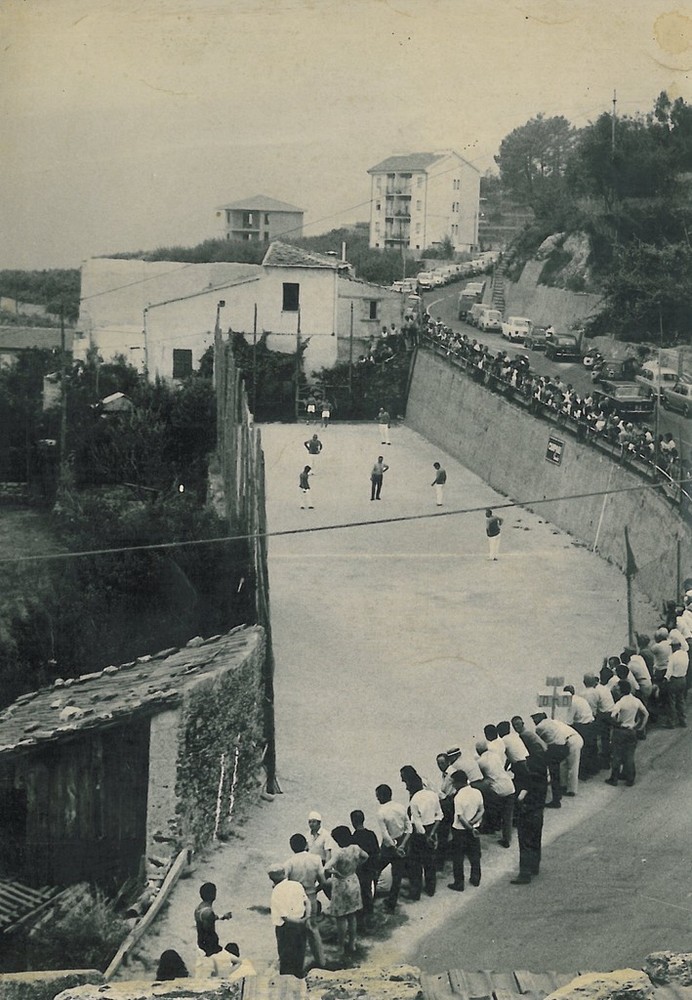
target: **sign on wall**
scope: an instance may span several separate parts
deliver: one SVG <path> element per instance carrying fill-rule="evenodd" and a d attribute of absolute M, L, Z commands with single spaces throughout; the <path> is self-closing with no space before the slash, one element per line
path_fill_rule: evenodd
<path fill-rule="evenodd" d="M 562 460 L 565 445 L 564 441 L 558 439 L 552 436 L 549 436 L 545 459 L 555 465 L 560 465 Z"/>

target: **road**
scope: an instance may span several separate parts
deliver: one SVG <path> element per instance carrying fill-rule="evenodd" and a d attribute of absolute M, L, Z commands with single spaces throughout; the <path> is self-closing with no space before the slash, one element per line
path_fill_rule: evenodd
<path fill-rule="evenodd" d="M 424 294 L 424 302 L 433 318 L 440 317 L 445 324 L 480 340 L 493 351 L 507 350 L 511 355 L 518 352 L 525 353 L 529 356 L 532 369 L 542 376 L 558 374 L 564 383 L 571 383 L 579 394 L 585 394 L 593 388 L 589 371 L 580 363 L 575 362 L 565 363 L 549 361 L 543 351 L 529 351 L 517 344 L 510 344 L 498 333 L 480 331 L 457 318 L 457 307 L 459 292 L 463 286 L 462 282 Z M 692 463 L 692 416 L 685 418 L 678 414 L 667 411 L 660 407 L 659 412 L 659 433 L 672 432 L 684 462 L 688 465 Z"/>
<path fill-rule="evenodd" d="M 588 790 L 594 797 L 592 813 L 553 840 L 544 851 L 541 875 L 528 886 L 513 886 L 507 881 L 464 893 L 464 906 L 407 954 L 407 959 L 432 972 L 452 967 L 503 970 L 513 969 L 602 970 L 627 967 L 640 968 L 645 955 L 658 950 L 689 951 L 692 909 L 692 848 L 689 835 L 690 806 L 692 799 L 692 743 L 686 731 L 653 731 L 638 749 L 640 777 L 634 788 L 605 786 L 598 777 L 589 782 Z"/>

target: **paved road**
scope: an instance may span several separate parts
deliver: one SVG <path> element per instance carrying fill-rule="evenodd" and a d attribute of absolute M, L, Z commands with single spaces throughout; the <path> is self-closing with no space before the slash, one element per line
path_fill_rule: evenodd
<path fill-rule="evenodd" d="M 579 393 L 585 394 L 593 388 L 589 371 L 580 363 L 575 362 L 563 363 L 547 360 L 544 352 L 526 350 L 518 344 L 509 344 L 500 333 L 489 332 L 484 333 L 457 319 L 457 307 L 459 291 L 463 286 L 463 282 L 425 294 L 424 299 L 432 317 L 440 316 L 445 323 L 453 329 L 462 331 L 486 344 L 494 351 L 505 349 L 512 355 L 518 352 L 525 353 L 529 356 L 532 369 L 542 375 L 559 374 L 564 383 L 571 383 Z M 681 452 L 688 462 L 692 462 L 692 416 L 685 418 L 678 414 L 669 412 L 660 407 L 659 414 L 659 433 L 672 432 Z"/>
<path fill-rule="evenodd" d="M 667 949 L 689 952 L 692 917 L 692 845 L 689 834 L 692 793 L 692 742 L 686 730 L 652 732 L 638 749 L 640 776 L 634 788 L 610 788 L 594 778 L 587 788 L 594 807 L 590 814 L 551 842 L 544 852 L 541 876 L 528 886 L 513 886 L 507 881 L 464 894 L 464 907 L 420 943 L 407 957 L 427 970 L 436 971 L 451 967 L 510 969 L 601 970 L 640 966 L 648 952 Z"/>

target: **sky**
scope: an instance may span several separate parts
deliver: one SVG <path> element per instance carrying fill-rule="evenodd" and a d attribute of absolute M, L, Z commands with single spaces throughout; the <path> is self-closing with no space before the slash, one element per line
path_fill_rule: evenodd
<path fill-rule="evenodd" d="M 307 236 L 369 217 L 369 167 L 392 153 L 454 149 L 483 172 L 491 167 L 503 136 L 539 112 L 564 115 L 578 127 L 611 110 L 615 88 L 618 114 L 648 111 L 661 89 L 692 102 L 692 4 L 639 0 L 300 0 L 4 0 L 0 6 L 0 111 L 2 123 L 0 205 L 0 268 L 77 267 L 88 256 L 194 243 L 219 234 L 218 206 L 260 193 L 304 208 Z"/>

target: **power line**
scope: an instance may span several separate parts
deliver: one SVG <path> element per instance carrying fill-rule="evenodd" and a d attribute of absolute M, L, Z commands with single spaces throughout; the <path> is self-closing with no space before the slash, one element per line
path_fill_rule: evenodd
<path fill-rule="evenodd" d="M 143 544 L 139 545 L 24 556 L 0 557 L 0 565 L 43 562 L 54 562 L 105 555 L 142 551 L 159 551 L 203 545 L 223 544 L 236 541 L 253 540 L 263 538 L 274 538 L 333 531 L 378 525 L 400 523 L 484 512 L 488 507 L 487 503 L 477 507 L 423 513 L 299 528 L 180 541 Z M 493 510 L 506 510 L 516 508 L 530 508 L 539 504 L 554 503 L 647 490 L 659 489 L 662 483 L 648 483 L 633 486 L 552 497 L 543 497 L 492 505 Z M 682 486 L 692 481 L 692 477 L 672 482 L 668 485 Z"/>

